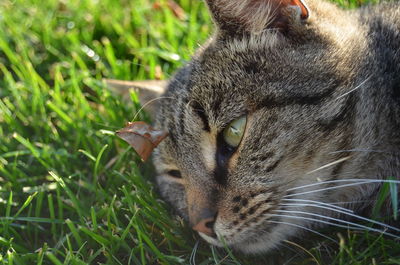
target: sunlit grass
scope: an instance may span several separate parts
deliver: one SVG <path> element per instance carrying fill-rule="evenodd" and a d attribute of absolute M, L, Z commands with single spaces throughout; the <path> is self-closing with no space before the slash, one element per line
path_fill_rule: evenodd
<path fill-rule="evenodd" d="M 166 1 L 133 0 L 72 0 L 68 1 L 48 0 L 1 0 L 0 5 L 0 213 L 0 261 L 5 264 L 188 264 L 191 257 L 199 264 L 265 264 L 270 258 L 251 258 L 212 248 L 201 241 L 199 248 L 194 249 L 198 237 L 179 219 L 171 214 L 169 208 L 159 199 L 152 182 L 152 165 L 142 163 L 128 146 L 112 133 L 134 117 L 140 106 L 136 100 L 126 103 L 106 89 L 102 78 L 133 80 L 161 78 L 165 79 L 187 60 L 213 30 L 204 4 L 197 0 L 183 0 L 177 1 L 184 11 L 184 16 L 179 18 L 167 6 Z M 400 248 L 396 242 L 379 236 L 349 233 L 336 238 L 341 245 L 331 245 L 319 239 L 323 243 L 307 242 L 312 257 L 299 249 L 289 252 L 298 264 L 311 264 L 315 258 L 321 262 L 327 259 L 337 264 L 367 264 L 400 263 Z M 342 1 L 343 6 L 352 7 L 360 1 Z M 275 260 L 281 260 L 286 254 L 278 254 Z M 147 119 L 142 112 L 137 119 Z"/>

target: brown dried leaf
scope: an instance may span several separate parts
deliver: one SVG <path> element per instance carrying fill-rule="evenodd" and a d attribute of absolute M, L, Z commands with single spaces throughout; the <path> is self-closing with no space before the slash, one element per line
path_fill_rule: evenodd
<path fill-rule="evenodd" d="M 184 20 L 186 17 L 185 11 L 174 1 L 173 0 L 169 0 L 168 2 L 168 6 L 177 18 L 181 20 Z"/>
<path fill-rule="evenodd" d="M 156 130 L 149 125 L 141 121 L 137 122 L 129 122 L 126 127 L 116 132 L 117 136 L 129 143 L 133 147 L 140 157 L 141 157 L 142 161 L 146 161 L 150 156 L 154 148 L 156 148 L 160 142 L 168 136 L 167 132 Z"/>
<path fill-rule="evenodd" d="M 172 0 L 168 0 L 167 3 L 167 7 L 171 10 L 175 17 L 176 17 L 181 20 L 185 20 L 186 18 L 186 14 L 182 7 L 174 1 Z M 161 9 L 163 6 L 163 4 L 159 1 L 157 1 L 153 4 L 153 8 L 157 10 Z"/>

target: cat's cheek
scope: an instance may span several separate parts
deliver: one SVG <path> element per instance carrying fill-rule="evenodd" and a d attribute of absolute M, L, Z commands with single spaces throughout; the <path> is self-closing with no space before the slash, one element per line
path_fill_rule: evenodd
<path fill-rule="evenodd" d="M 156 177 L 156 182 L 160 193 L 164 200 L 166 200 L 169 204 L 173 206 L 180 216 L 186 220 L 188 220 L 188 215 L 187 200 L 184 185 L 183 179 L 174 178 L 167 175 L 160 175 Z"/>

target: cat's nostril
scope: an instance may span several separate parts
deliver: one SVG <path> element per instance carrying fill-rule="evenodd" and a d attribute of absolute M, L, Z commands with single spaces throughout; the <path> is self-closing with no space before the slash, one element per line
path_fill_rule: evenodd
<path fill-rule="evenodd" d="M 215 237 L 214 226 L 218 214 L 216 209 L 212 206 L 208 200 L 201 200 L 200 195 L 196 198 L 198 202 L 191 204 L 189 203 L 189 221 L 193 229 L 208 236 Z M 200 196 L 200 200 L 199 199 Z"/>
<path fill-rule="evenodd" d="M 208 219 L 203 219 L 194 226 L 193 225 L 193 229 L 197 231 L 212 237 L 216 237 L 216 235 L 214 231 L 215 218 L 206 218 Z"/>
<path fill-rule="evenodd" d="M 205 222 L 205 226 L 210 229 L 213 229 L 215 222 L 216 221 L 210 221 L 206 223 Z"/>

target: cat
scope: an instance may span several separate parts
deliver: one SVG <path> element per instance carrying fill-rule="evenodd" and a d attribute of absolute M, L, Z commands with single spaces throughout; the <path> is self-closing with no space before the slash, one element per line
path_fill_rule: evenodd
<path fill-rule="evenodd" d="M 205 0 L 216 26 L 214 35 L 170 81 L 162 98 L 154 126 L 168 132 L 169 136 L 155 150 L 153 158 L 158 175 L 157 182 L 161 194 L 203 239 L 216 246 L 227 246 L 245 253 L 267 252 L 286 239 L 306 234 L 326 225 L 347 226 L 349 221 L 354 229 L 364 228 L 361 221 L 370 216 L 384 181 L 397 184 L 400 176 L 400 2 L 386 3 L 346 11 L 329 2 L 318 0 L 301 1 L 294 0 Z M 381 231 L 393 236 L 398 236 L 400 229 L 371 220 L 376 225 L 373 231 Z M 383 218 L 394 214 L 389 195 L 378 216 Z"/>

